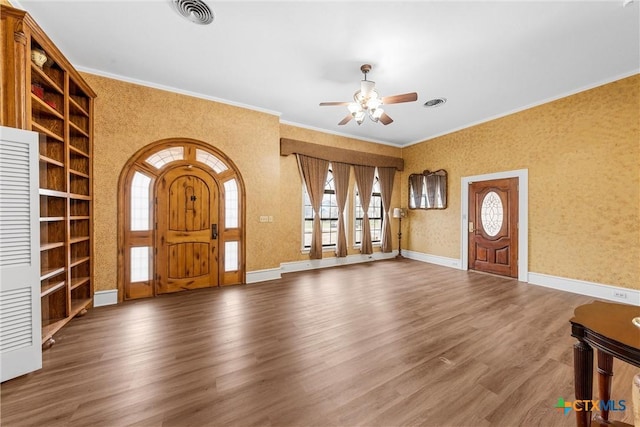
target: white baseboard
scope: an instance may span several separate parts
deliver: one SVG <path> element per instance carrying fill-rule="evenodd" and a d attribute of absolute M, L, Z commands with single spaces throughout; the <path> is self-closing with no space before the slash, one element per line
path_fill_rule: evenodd
<path fill-rule="evenodd" d="M 528 276 L 528 283 L 554 289 L 616 302 L 640 306 L 640 290 L 632 289 L 586 281 L 530 272 Z M 395 258 L 397 251 L 390 253 L 382 253 L 378 252 L 371 255 L 352 255 L 342 258 L 324 258 L 320 260 L 310 260 L 282 263 L 280 268 L 266 269 L 247 272 L 246 283 L 255 283 L 282 278 L 281 273 L 293 272 L 373 261 L 377 260 Z M 403 255 L 407 258 L 451 268 L 460 269 L 460 260 L 446 257 L 431 255 L 413 251 L 404 250 Z M 118 290 L 113 290 L 98 291 L 94 293 L 94 307 L 118 304 Z"/>
<path fill-rule="evenodd" d="M 118 289 L 111 290 L 99 291 L 94 292 L 94 301 L 93 306 L 96 307 L 118 304 Z"/>
<path fill-rule="evenodd" d="M 346 257 L 337 257 L 325 258 L 317 260 L 307 260 L 291 262 L 281 263 L 280 270 L 284 273 L 301 271 L 338 266 L 387 259 L 393 258 L 397 255 L 397 251 L 389 253 L 376 252 L 369 255 L 360 255 L 362 254 L 349 255 Z"/>
<path fill-rule="evenodd" d="M 527 277 L 527 282 L 531 284 L 602 299 L 616 302 L 640 306 L 640 290 L 637 290 L 592 282 L 549 275 L 529 272 Z M 452 268 L 461 269 L 461 261 L 457 259 L 433 255 L 407 250 L 403 250 L 403 254 L 406 258 Z"/>
<path fill-rule="evenodd" d="M 616 302 L 640 306 L 640 291 L 632 289 L 573 279 L 530 272 L 528 275 L 528 282 L 532 284 L 564 291 Z"/>
<path fill-rule="evenodd" d="M 460 259 L 451 258 L 447 257 L 432 255 L 427 254 L 419 252 L 407 250 L 403 250 L 403 255 L 407 258 L 419 261 L 438 265 L 457 269 L 461 269 L 461 263 Z"/>
<path fill-rule="evenodd" d="M 246 282 L 247 284 L 260 282 L 279 279 L 281 278 L 281 268 L 273 268 L 271 269 L 267 269 L 252 271 L 246 273 Z"/>
<path fill-rule="evenodd" d="M 294 272 L 352 264 L 394 258 L 397 254 L 397 250 L 389 253 L 376 252 L 370 255 L 362 255 L 358 254 L 345 257 L 333 257 L 316 260 L 307 260 L 281 263 L 279 268 L 268 269 L 252 271 L 246 273 L 246 283 L 256 283 L 271 280 L 280 279 L 282 273 Z"/>

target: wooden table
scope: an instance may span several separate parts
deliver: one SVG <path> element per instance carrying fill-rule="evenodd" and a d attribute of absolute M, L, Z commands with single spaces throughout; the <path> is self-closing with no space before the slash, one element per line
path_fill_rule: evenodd
<path fill-rule="evenodd" d="M 577 307 L 574 312 L 574 317 L 570 320 L 572 328 L 572 336 L 579 340 L 574 346 L 575 401 L 591 401 L 592 397 L 593 377 L 593 346 L 597 349 L 598 356 L 597 360 L 598 366 L 599 400 L 607 401 L 611 399 L 611 381 L 613 373 L 613 357 L 640 368 L 640 329 L 631 322 L 633 318 L 640 316 L 640 307 L 628 305 L 597 301 Z M 589 427 L 591 423 L 591 408 L 588 403 L 586 410 L 583 402 L 577 402 L 575 406 L 581 409 L 576 411 L 577 427 Z M 600 416 L 605 423 L 608 419 L 608 410 L 602 410 Z M 624 423 L 615 423 L 620 426 Z"/>

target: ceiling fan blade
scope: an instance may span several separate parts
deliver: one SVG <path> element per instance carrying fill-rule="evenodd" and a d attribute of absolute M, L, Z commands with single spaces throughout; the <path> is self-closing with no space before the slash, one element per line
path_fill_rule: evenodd
<path fill-rule="evenodd" d="M 393 122 L 393 120 L 390 116 L 385 113 L 384 113 L 380 116 L 379 121 L 381 122 L 385 125 L 387 125 Z"/>
<path fill-rule="evenodd" d="M 414 93 L 409 93 L 391 96 L 383 97 L 382 99 L 382 103 L 385 104 L 393 104 L 398 103 L 411 102 L 416 101 L 418 97 L 417 93 L 413 92 Z"/>
<path fill-rule="evenodd" d="M 350 102 L 322 102 L 318 105 L 323 106 L 346 106 L 350 104 Z"/>
<path fill-rule="evenodd" d="M 343 125 L 347 124 L 351 119 L 352 121 L 353 116 L 350 114 L 349 114 L 343 118 L 344 119 L 337 124 L 339 125 Z"/>

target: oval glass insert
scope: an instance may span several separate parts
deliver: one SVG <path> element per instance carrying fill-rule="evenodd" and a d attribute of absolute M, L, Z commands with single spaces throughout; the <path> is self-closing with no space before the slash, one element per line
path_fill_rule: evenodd
<path fill-rule="evenodd" d="M 503 205 L 499 196 L 496 192 L 492 191 L 486 194 L 482 202 L 481 211 L 481 219 L 483 228 L 487 235 L 492 236 L 490 237 L 496 236 L 502 227 L 503 221 Z"/>

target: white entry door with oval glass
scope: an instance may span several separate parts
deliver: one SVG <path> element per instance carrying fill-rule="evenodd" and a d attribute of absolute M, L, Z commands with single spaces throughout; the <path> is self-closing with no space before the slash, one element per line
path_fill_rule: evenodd
<path fill-rule="evenodd" d="M 474 182 L 470 184 L 469 193 L 469 242 L 468 269 L 492 273 L 512 277 L 518 277 L 518 178 L 508 178 L 488 181 Z"/>

